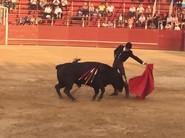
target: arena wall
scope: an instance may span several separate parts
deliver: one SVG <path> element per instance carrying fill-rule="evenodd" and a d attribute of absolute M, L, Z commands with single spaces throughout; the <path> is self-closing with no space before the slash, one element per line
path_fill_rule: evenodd
<path fill-rule="evenodd" d="M 73 26 L 75 27 L 57 26 L 18 26 L 12 25 L 14 26 L 9 26 L 9 44 L 16 45 L 55 45 L 62 46 L 60 45 L 78 46 L 101 47 L 114 47 L 121 43 L 125 43 L 129 41 L 133 42 L 136 48 L 146 49 L 167 50 L 176 50 L 185 51 L 185 45 L 184 41 L 185 37 L 185 31 L 160 30 L 156 29 L 137 29 L 115 28 L 107 28 L 87 27 Z M 0 34 L 2 37 L 2 32 Z M 0 41 L 2 44 L 1 40 Z"/>
<path fill-rule="evenodd" d="M 5 28 L 4 27 L 0 25 L 0 45 L 4 44 L 5 42 Z"/>

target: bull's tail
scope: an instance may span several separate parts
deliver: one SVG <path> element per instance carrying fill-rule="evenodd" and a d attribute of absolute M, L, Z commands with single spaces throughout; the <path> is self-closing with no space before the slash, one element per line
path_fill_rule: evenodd
<path fill-rule="evenodd" d="M 63 64 L 58 64 L 60 65 L 56 65 L 56 68 L 57 70 L 62 67 Z"/>

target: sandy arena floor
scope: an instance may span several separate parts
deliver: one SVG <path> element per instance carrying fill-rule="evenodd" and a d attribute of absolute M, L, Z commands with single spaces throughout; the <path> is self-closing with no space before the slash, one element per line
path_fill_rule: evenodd
<path fill-rule="evenodd" d="M 78 57 L 85 61 L 99 61 L 111 65 L 113 61 L 113 49 L 109 48 L 87 48 L 57 47 L 17 46 L 1 47 L 0 48 L 0 134 L 0 138 L 146 138 L 185 138 L 185 52 L 138 50 L 133 50 L 135 54 L 148 63 L 154 63 L 155 91 L 144 100 L 140 100 L 133 97 L 125 100 L 124 91 L 117 97 L 112 97 L 108 95 L 114 90 L 110 86 L 106 87 L 106 92 L 101 102 L 92 102 L 91 100 L 93 93 L 92 87 L 81 87 L 79 90 L 75 85 L 72 94 L 79 101 L 73 102 L 63 94 L 64 99 L 59 99 L 53 86 L 57 83 L 55 65 L 58 64 L 72 61 L 74 57 Z M 125 65 L 128 78 L 141 74 L 146 66 L 139 64 L 130 58 Z"/>

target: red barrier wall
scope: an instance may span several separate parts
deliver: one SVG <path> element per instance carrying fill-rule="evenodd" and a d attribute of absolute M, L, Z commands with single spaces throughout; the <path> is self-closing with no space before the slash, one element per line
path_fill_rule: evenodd
<path fill-rule="evenodd" d="M 1 26 L 0 24 L 0 45 L 4 44 L 5 42 L 5 36 L 4 33 L 5 35 L 5 30 L 4 26 Z"/>
<path fill-rule="evenodd" d="M 86 27 L 79 27 L 51 26 L 9 26 L 9 44 L 17 44 L 48 45 L 59 45 L 82 46 L 86 46 L 109 47 L 114 47 L 120 43 L 124 43 L 129 41 L 133 42 L 136 48 L 167 50 L 184 50 L 184 31 L 156 30 L 132 29 L 120 28 L 108 28 Z"/>

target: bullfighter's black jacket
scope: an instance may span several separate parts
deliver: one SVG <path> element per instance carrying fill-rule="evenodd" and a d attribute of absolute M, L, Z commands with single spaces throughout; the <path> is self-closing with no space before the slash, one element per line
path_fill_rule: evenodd
<path fill-rule="evenodd" d="M 126 49 L 126 47 L 122 45 L 119 45 L 114 51 L 114 58 L 113 67 L 119 69 L 120 73 L 125 76 L 125 71 L 123 65 L 124 62 L 130 57 L 132 58 L 141 64 L 145 63 L 138 57 L 133 54 L 132 50 L 128 49 Z"/>

